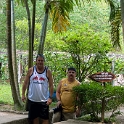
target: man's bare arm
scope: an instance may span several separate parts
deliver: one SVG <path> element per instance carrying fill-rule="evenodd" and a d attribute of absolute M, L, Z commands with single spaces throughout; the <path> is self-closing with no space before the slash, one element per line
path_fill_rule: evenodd
<path fill-rule="evenodd" d="M 61 81 L 60 81 L 57 88 L 56 93 L 56 97 L 58 102 L 57 103 L 58 108 L 62 103 L 61 102 L 61 95 L 60 97 L 61 91 Z"/>
<path fill-rule="evenodd" d="M 22 88 L 22 101 L 24 102 L 26 99 L 25 92 L 29 84 L 29 80 L 31 73 L 32 75 L 33 68 L 31 68 L 29 69 L 24 81 Z"/>
<path fill-rule="evenodd" d="M 61 101 L 60 94 L 61 90 L 60 92 L 61 86 L 61 81 L 60 81 L 57 88 L 56 93 L 56 95 L 57 101 Z"/>
<path fill-rule="evenodd" d="M 53 79 L 52 74 L 50 70 L 48 70 L 48 74 L 49 82 L 49 89 L 50 95 L 52 98 L 53 92 Z"/>
<path fill-rule="evenodd" d="M 49 98 L 47 102 L 47 103 L 49 106 L 52 102 L 52 97 L 54 89 L 53 86 L 53 79 L 52 74 L 50 70 L 48 70 L 47 73 L 47 75 L 49 79 Z"/>

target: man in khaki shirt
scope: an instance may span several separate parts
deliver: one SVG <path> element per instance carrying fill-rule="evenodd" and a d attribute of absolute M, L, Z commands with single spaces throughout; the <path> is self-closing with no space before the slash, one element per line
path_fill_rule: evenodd
<path fill-rule="evenodd" d="M 57 122 L 61 121 L 65 121 L 69 119 L 74 119 L 76 116 L 77 113 L 79 116 L 80 111 L 78 109 L 76 112 L 76 107 L 74 103 L 74 102 L 76 98 L 75 99 L 73 92 L 72 94 L 72 89 L 75 85 L 76 86 L 80 85 L 80 82 L 77 80 L 76 80 L 75 76 L 76 78 L 76 69 L 72 67 L 70 67 L 69 69 L 68 67 L 67 74 L 67 78 L 63 78 L 59 83 L 56 91 L 57 105 L 57 107 L 61 106 L 62 107 L 62 111 L 61 112 L 57 112 L 53 114 L 52 122 L 54 123 Z"/>

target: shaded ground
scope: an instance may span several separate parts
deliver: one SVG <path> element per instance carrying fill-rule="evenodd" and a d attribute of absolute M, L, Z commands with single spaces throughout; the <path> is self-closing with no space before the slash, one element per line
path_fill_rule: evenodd
<path fill-rule="evenodd" d="M 28 114 L 28 112 L 26 111 L 18 111 L 14 110 L 14 106 L 12 105 L 4 104 L 0 104 L 0 112 L 5 112 L 19 114 Z"/>
<path fill-rule="evenodd" d="M 27 112 L 18 112 L 13 110 L 14 107 L 12 105 L 4 105 L 4 104 L 0 104 L 0 111 L 2 113 L 2 112 L 5 112 L 9 114 L 11 113 L 14 113 L 14 114 L 21 114 L 24 115 L 24 114 L 27 114 Z M 119 115 L 116 117 L 117 118 L 117 122 L 116 123 L 112 123 L 112 124 L 124 124 L 124 106 L 121 107 L 119 109 L 121 113 L 121 115 Z M 111 112 L 107 112 L 107 113 L 105 113 L 105 117 L 109 117 L 111 115 Z M 70 122 L 62 122 L 61 124 L 70 124 Z M 82 124 L 85 124 L 85 122 L 82 123 Z M 90 124 L 94 124 L 94 123 L 90 123 Z M 89 124 L 88 121 L 87 124 Z M 100 123 L 97 123 L 97 124 L 100 124 Z M 60 124 L 60 122 L 58 124 Z M 77 123 L 75 122 L 75 124 Z M 73 122 L 74 122 L 74 119 Z M 3 116 L 3 115 L 2 115 Z M 71 123 L 72 123 L 72 122 Z M 56 123 L 57 124 L 57 123 Z"/>
<path fill-rule="evenodd" d="M 14 106 L 12 105 L 4 104 L 0 104 L 0 111 L 3 111 L 8 112 L 6 111 L 10 112 L 14 112 Z M 54 105 L 50 106 L 50 109 L 54 108 L 56 105 L 57 104 L 52 104 Z"/>
<path fill-rule="evenodd" d="M 13 108 L 15 108 L 11 105 L 4 104 L 0 104 L 0 111 L 13 111 Z"/>

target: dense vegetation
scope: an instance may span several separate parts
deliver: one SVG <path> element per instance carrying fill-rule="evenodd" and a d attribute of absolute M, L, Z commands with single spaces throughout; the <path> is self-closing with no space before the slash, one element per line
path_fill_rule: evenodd
<path fill-rule="evenodd" d="M 82 111 L 82 115 L 85 115 L 80 118 L 80 119 L 85 120 L 85 119 L 91 122 L 93 121 L 98 122 L 114 122 L 116 121 L 115 117 L 120 114 L 121 114 L 119 110 L 118 109 L 123 103 L 124 105 L 124 87 L 116 86 L 114 87 L 108 83 L 103 84 L 90 81 L 92 82 L 88 83 L 83 83 L 78 87 L 74 87 L 74 89 L 73 89 L 76 94 L 78 94 L 78 100 L 76 101 L 77 105 L 79 105 Z M 104 116 L 105 112 L 107 112 L 109 111 L 111 112 L 110 116 L 106 119 Z"/>
<path fill-rule="evenodd" d="M 86 3 L 81 7 L 75 7 L 73 12 L 70 15 L 70 21 L 71 19 L 70 27 L 68 27 L 68 34 L 65 33 L 67 32 L 60 33 L 62 34 L 53 33 L 51 26 L 51 21 L 50 17 L 48 23 L 47 32 L 45 46 L 45 51 L 54 52 L 60 51 L 63 52 L 67 51 L 68 48 L 62 48 L 66 46 L 66 44 L 64 40 L 63 40 L 67 35 L 75 32 L 75 29 L 77 33 L 76 34 L 78 35 L 79 25 L 81 26 L 82 25 L 83 32 L 88 32 L 87 31 L 87 28 L 91 28 L 89 29 L 97 34 L 95 35 L 100 35 L 107 38 L 106 40 L 110 41 L 109 36 L 110 38 L 109 29 L 110 30 L 108 21 L 109 17 L 109 8 L 107 4 L 103 2 L 102 6 L 101 3 L 97 3 L 93 2 L 94 3 Z M 29 50 L 28 49 L 28 37 L 27 16 L 25 8 L 20 4 L 15 3 L 15 15 L 16 33 L 16 37 L 17 54 L 19 58 L 20 54 L 18 54 L 18 53 Z M 36 19 L 35 39 L 34 45 L 34 49 L 36 52 L 38 48 L 39 36 L 40 38 L 41 23 L 43 20 L 44 15 L 43 7 L 43 3 L 40 1 L 39 0 L 37 4 Z M 6 48 L 6 33 L 2 33 L 5 32 L 6 32 L 6 13 L 5 2 L 3 2 L 0 16 L 1 18 L 0 22 L 2 26 L 1 25 L 0 31 L 1 31 L 0 35 L 1 43 L 0 47 L 2 48 Z M 3 79 L 9 77 L 4 75 L 8 75 L 5 67 L 7 58 L 6 54 L 6 50 L 2 49 L 1 48 L 1 52 L 5 51 L 5 54 L 1 55 L 0 60 L 1 63 L 2 61 L 2 73 L 5 73 L 2 77 Z M 26 53 L 22 53 L 21 60 L 24 67 L 25 68 L 27 68 L 25 64 L 27 64 L 27 62 L 24 62 L 27 57 L 28 54 Z M 66 64 L 63 63 L 63 66 L 68 66 L 68 64 L 64 63 Z M 80 34 L 79 35 L 82 35 L 82 37 L 85 37 L 86 34 L 84 33 L 84 35 Z M 55 68 L 55 66 L 49 64 L 48 66 L 51 66 Z M 50 57 L 49 54 L 45 56 L 49 56 L 48 58 L 50 59 Z M 88 43 L 87 37 L 85 39 Z M 89 27 L 85 28 L 85 26 L 86 25 Z M 22 71 L 25 73 L 26 70 Z M 31 9 L 32 9 L 31 5 L 30 8 Z M 82 39 L 81 43 L 83 41 Z M 59 74 L 61 72 L 60 70 Z M 76 39 L 77 35 L 75 38 Z M 97 38 L 96 41 L 97 43 Z M 58 67 L 59 69 L 59 64 Z M 84 26 L 84 30 L 83 28 Z"/>
<path fill-rule="evenodd" d="M 113 58 L 108 57 L 109 53 L 114 51 L 111 42 L 110 32 L 109 15 L 110 9 L 107 4 L 103 2 L 102 4 L 98 2 L 93 2 L 89 3 L 86 3 L 79 7 L 74 6 L 74 11 L 71 12 L 70 17 L 70 25 L 68 27 L 66 32 L 62 31 L 61 33 L 54 33 L 52 29 L 52 22 L 50 17 L 48 23 L 45 43 L 44 52 L 46 59 L 46 64 L 52 71 L 53 76 L 54 80 L 54 86 L 55 90 L 58 83 L 60 79 L 66 76 L 66 68 L 69 66 L 74 66 L 77 70 L 77 78 L 82 84 L 85 89 L 84 85 L 85 80 L 89 80 L 88 77 L 91 74 L 100 71 L 112 71 L 111 67 L 112 65 Z M 16 33 L 15 38 L 16 43 L 17 57 L 18 69 L 21 74 L 19 78 L 21 77 L 23 78 L 27 72 L 28 68 L 28 54 L 29 44 L 28 40 L 29 40 L 27 15 L 26 13 L 25 6 L 15 3 L 15 29 Z M 0 67 L 0 73 L 1 79 L 0 83 L 3 84 L 3 83 L 8 85 L 7 81 L 9 82 L 8 66 L 7 62 L 6 49 L 6 12 L 5 3 L 1 1 L 2 7 L 0 15 L 0 23 L 3 27 L 0 27 L 0 51 L 2 54 L 0 57 L 0 63 L 3 63 Z M 35 61 L 35 57 L 37 53 L 41 30 L 42 27 L 41 22 L 43 22 L 44 14 L 43 7 L 44 3 L 39 0 L 37 4 L 36 19 L 34 45 L 33 50 L 34 48 L 34 56 L 33 60 Z M 115 74 L 118 73 L 123 72 L 123 66 L 124 64 L 123 59 L 114 60 L 116 65 L 115 70 Z M 89 88 L 93 88 L 94 93 L 95 94 L 91 94 L 87 91 L 88 95 L 86 94 L 84 95 L 88 98 L 86 102 L 87 102 L 95 97 L 91 95 L 97 94 L 96 95 L 102 91 L 99 87 L 96 88 L 94 84 L 92 87 L 88 87 L 87 89 L 93 90 Z M 12 100 L 6 99 L 10 101 L 4 101 L 4 95 L 0 101 L 2 103 L 9 103 L 13 104 Z M 123 99 L 118 103 L 116 103 L 116 106 L 123 103 Z M 31 11 L 33 9 L 30 2 L 29 6 Z M 19 79 L 18 82 L 20 83 L 24 81 Z M 111 91 L 115 92 L 110 86 Z M 80 94 L 84 89 L 81 89 Z M 114 108 L 115 106 L 109 106 Z M 106 109 L 109 110 L 110 108 Z M 9 97 L 12 98 L 12 96 Z M 97 108 L 97 106 L 94 107 Z M 107 94 L 102 94 L 105 95 Z"/>

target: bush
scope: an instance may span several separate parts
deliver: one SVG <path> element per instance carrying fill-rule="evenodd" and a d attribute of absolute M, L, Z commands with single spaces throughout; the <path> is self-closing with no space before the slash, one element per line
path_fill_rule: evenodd
<path fill-rule="evenodd" d="M 74 87 L 73 90 L 76 95 L 78 95 L 78 100 L 76 102 L 77 105 L 81 107 L 82 115 L 90 114 L 90 120 L 95 121 L 100 121 L 99 117 L 100 113 L 101 115 L 103 110 L 104 111 L 103 115 L 106 111 L 112 111 L 112 115 L 111 113 L 110 118 L 116 115 L 117 114 L 115 114 L 118 107 L 124 103 L 124 87 L 116 86 L 111 86 L 110 84 L 106 83 L 106 84 L 104 87 L 101 83 L 92 82 L 88 83 L 83 83 L 79 86 Z M 104 109 L 102 105 L 106 106 L 104 107 Z"/>

